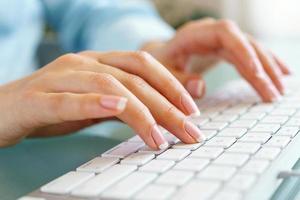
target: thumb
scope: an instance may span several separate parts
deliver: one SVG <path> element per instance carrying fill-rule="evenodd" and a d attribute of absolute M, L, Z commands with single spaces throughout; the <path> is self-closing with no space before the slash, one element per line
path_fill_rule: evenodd
<path fill-rule="evenodd" d="M 192 73 L 180 71 L 172 69 L 169 69 L 171 72 L 182 84 L 191 95 L 192 97 L 196 98 L 200 98 L 204 96 L 205 92 L 205 82 L 200 74 L 196 73 Z"/>

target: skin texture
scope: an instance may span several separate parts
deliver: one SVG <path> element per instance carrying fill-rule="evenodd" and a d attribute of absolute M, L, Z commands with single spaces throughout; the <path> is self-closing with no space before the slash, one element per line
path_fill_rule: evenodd
<path fill-rule="evenodd" d="M 142 47 L 144 51 L 130 52 L 109 52 L 103 53 L 88 51 L 75 54 L 63 55 L 28 77 L 0 86 L 0 107 L 1 113 L 0 136 L 0 147 L 12 145 L 27 137 L 40 137 L 66 134 L 105 120 L 116 118 L 130 125 L 152 149 L 157 149 L 167 144 L 157 125 L 161 125 L 185 143 L 193 143 L 205 139 L 201 132 L 187 120 L 187 115 L 198 115 L 199 111 L 192 99 L 191 95 L 196 98 L 201 98 L 205 92 L 205 84 L 200 74 L 190 72 L 189 65 L 191 58 L 203 57 L 209 58 L 209 64 L 219 59 L 224 59 L 233 64 L 239 73 L 249 82 L 262 98 L 266 102 L 274 101 L 284 93 L 284 88 L 281 77 L 291 72 L 277 56 L 265 49 L 250 36 L 243 34 L 233 22 L 226 20 L 205 19 L 188 23 L 178 30 L 174 38 L 166 42 L 149 42 Z M 208 66 L 202 66 L 198 71 L 204 71 Z"/>
<path fill-rule="evenodd" d="M 227 20 L 217 20 L 208 18 L 203 20 L 193 21 L 188 23 L 179 29 L 174 37 L 170 41 L 164 42 L 150 42 L 144 45 L 143 49 L 149 52 L 168 68 L 181 82 L 190 92 L 194 98 L 198 98 L 202 96 L 197 93 L 190 91 L 188 87 L 190 79 L 198 79 L 200 83 L 203 80 L 199 74 L 190 72 L 189 65 L 191 58 L 199 57 L 204 58 L 215 58 L 215 60 L 223 59 L 234 65 L 237 70 L 249 83 L 257 92 L 265 102 L 269 102 L 277 100 L 284 92 L 284 86 L 282 82 L 282 76 L 290 74 L 288 67 L 276 56 L 257 42 L 254 38 L 242 32 L 234 22 Z M 200 67 L 203 69 L 195 71 L 204 71 L 207 67 Z M 202 92 L 204 93 L 204 88 Z"/>
<path fill-rule="evenodd" d="M 45 136 L 65 134 L 111 117 L 116 117 L 131 126 L 151 148 L 157 149 L 166 142 L 157 126 L 160 124 L 186 143 L 195 143 L 199 138 L 195 133 L 201 135 L 200 129 L 193 132 L 186 131 L 187 122 L 186 116 L 195 113 L 200 113 L 190 95 L 173 75 L 162 65 L 146 52 L 140 51 L 136 52 L 110 52 L 106 53 L 90 52 L 84 52 L 77 54 L 68 54 L 58 58 L 32 75 L 0 87 L 0 107 L 2 119 L 0 130 L 0 145 L 5 146 L 14 144 L 26 136 Z"/>

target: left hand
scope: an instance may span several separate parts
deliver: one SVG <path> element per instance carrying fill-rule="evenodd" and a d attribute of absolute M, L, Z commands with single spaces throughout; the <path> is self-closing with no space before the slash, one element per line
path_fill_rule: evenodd
<path fill-rule="evenodd" d="M 246 35 L 240 30 L 236 24 L 228 20 L 216 20 L 210 19 L 199 20 L 188 23 L 179 29 L 173 38 L 165 43 L 149 43 L 144 46 L 144 50 L 148 51 L 168 68 L 185 86 L 192 96 L 200 98 L 203 95 L 205 88 L 204 82 L 199 74 L 184 74 L 178 71 L 187 71 L 188 64 L 192 55 L 203 56 L 212 56 L 223 59 L 233 64 L 237 70 L 252 86 L 258 93 L 264 101 L 269 102 L 277 100 L 284 92 L 284 86 L 282 82 L 282 76 L 291 73 L 288 68 L 281 60 L 268 50 L 264 48 L 250 36 Z"/>

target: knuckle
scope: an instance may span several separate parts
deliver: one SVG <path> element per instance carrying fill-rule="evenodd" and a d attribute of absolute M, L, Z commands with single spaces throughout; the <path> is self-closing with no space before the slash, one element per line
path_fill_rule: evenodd
<path fill-rule="evenodd" d="M 77 62 L 81 57 L 78 55 L 74 53 L 69 53 L 64 55 L 63 55 L 58 58 L 57 60 L 61 62 Z"/>
<path fill-rule="evenodd" d="M 219 27 L 220 27 L 224 30 L 229 31 L 227 30 L 232 30 L 237 28 L 237 24 L 233 21 L 228 19 L 223 19 L 219 21 L 218 22 Z"/>
<path fill-rule="evenodd" d="M 93 85 L 97 87 L 97 88 L 112 87 L 117 84 L 117 79 L 116 81 L 115 77 L 110 74 L 103 73 L 101 74 L 97 73 L 93 73 L 90 78 Z"/>
<path fill-rule="evenodd" d="M 144 64 L 149 63 L 149 62 L 152 57 L 148 52 L 142 51 L 134 51 L 136 52 L 132 52 L 132 57 L 138 62 L 142 64 Z"/>
<path fill-rule="evenodd" d="M 65 121 L 65 115 L 63 113 L 61 108 L 62 108 L 65 97 L 64 95 L 57 95 L 49 99 L 46 103 L 47 107 L 48 105 L 48 110 L 50 110 L 50 111 L 55 113 L 59 119 Z"/>
<path fill-rule="evenodd" d="M 129 74 L 128 76 L 127 74 L 127 85 L 129 85 L 130 87 L 137 88 L 135 87 L 144 88 L 148 86 L 148 85 L 146 81 L 140 77 L 136 75 Z"/>

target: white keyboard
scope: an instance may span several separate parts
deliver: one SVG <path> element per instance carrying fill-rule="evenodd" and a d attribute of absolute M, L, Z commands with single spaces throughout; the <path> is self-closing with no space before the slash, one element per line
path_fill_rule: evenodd
<path fill-rule="evenodd" d="M 167 150 L 153 151 L 148 148 L 138 136 L 133 137 L 66 174 L 45 185 L 21 199 L 26 200 L 90 199 L 147 199 L 151 200 L 176 199 L 200 200 L 205 199 L 221 200 L 260 199 L 268 199 L 281 181 L 276 177 L 280 170 L 290 169 L 295 161 L 299 158 L 300 137 L 296 134 L 300 131 L 300 100 L 299 81 L 290 79 L 286 81 L 290 91 L 278 102 L 271 104 L 260 103 L 259 99 L 248 85 L 243 82 L 234 83 L 198 103 L 202 113 L 201 117 L 190 119 L 198 125 L 207 138 L 206 142 L 195 144 L 184 144 L 166 131 L 162 129 L 170 145 Z"/>

